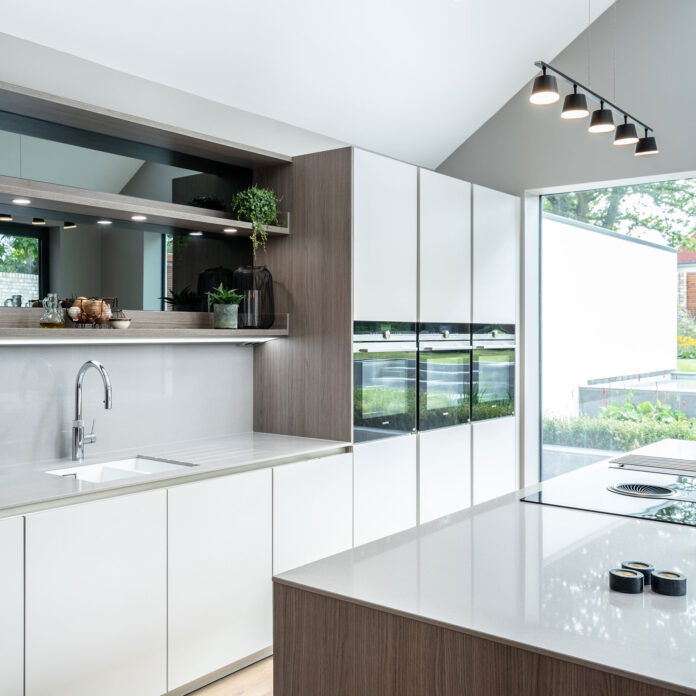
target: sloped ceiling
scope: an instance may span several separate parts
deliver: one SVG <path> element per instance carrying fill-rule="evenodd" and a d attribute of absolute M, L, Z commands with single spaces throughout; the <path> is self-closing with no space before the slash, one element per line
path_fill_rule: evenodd
<path fill-rule="evenodd" d="M 124 0 L 47 2 L 43 0 L 4 0 L 2 31 L 94 62 L 423 166 L 435 167 L 508 101 L 535 74 L 534 59 L 552 59 L 588 25 L 588 11 L 593 20 L 611 5 L 611 0 L 343 0 L 198 0 L 195 4 L 162 0 Z"/>

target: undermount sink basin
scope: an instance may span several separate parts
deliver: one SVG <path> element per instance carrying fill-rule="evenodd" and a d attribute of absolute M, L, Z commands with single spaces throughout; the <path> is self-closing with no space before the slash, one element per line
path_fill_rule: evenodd
<path fill-rule="evenodd" d="M 149 475 L 164 473 L 179 470 L 183 467 L 194 467 L 194 464 L 138 456 L 131 458 L 95 464 L 77 466 L 52 470 L 45 472 L 52 475 L 75 478 L 75 480 L 96 483 L 107 482 L 121 479 L 145 477 Z"/>

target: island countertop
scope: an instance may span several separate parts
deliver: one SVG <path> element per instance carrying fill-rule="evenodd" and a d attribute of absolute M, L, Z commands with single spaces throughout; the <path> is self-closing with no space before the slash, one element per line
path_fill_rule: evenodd
<path fill-rule="evenodd" d="M 538 485 L 277 576 L 275 582 L 440 626 L 690 694 L 696 694 L 696 530 L 691 527 L 522 502 L 521 496 L 540 490 Z M 647 560 L 660 569 L 677 569 L 686 574 L 692 584 L 685 597 L 660 596 L 649 589 L 635 596 L 609 590 L 608 571 L 629 560 Z M 573 474 L 566 474 L 568 485 L 573 485 Z"/>
<path fill-rule="evenodd" d="M 348 451 L 351 443 L 346 442 L 255 432 L 243 432 L 220 437 L 172 443 L 153 444 L 146 447 L 129 448 L 85 457 L 84 462 L 74 462 L 69 458 L 42 461 L 31 464 L 16 464 L 0 467 L 0 518 L 58 506 L 183 483 L 210 477 L 230 474 Z M 94 483 L 48 474 L 46 471 L 120 460 L 140 456 L 194 465 L 179 467 L 175 470 L 144 476 Z"/>

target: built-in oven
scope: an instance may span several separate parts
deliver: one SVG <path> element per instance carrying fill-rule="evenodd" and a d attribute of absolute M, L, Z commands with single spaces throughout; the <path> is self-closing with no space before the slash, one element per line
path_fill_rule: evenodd
<path fill-rule="evenodd" d="M 476 421 L 513 415 L 515 407 L 515 372 L 516 354 L 515 325 L 493 324 L 475 324 L 472 328 L 473 349 L 472 354 L 472 375 L 471 408 L 472 420 Z"/>
<path fill-rule="evenodd" d="M 353 355 L 354 423 L 354 442 L 361 442 L 412 433 L 416 431 L 417 419 L 416 407 L 417 401 L 417 348 L 415 324 L 407 324 L 384 322 L 356 322 L 355 326 Z"/>
<path fill-rule="evenodd" d="M 418 378 L 419 391 L 418 408 L 418 429 L 422 431 L 468 423 L 470 419 L 471 368 L 472 350 L 470 328 L 469 324 L 443 324 L 423 323 L 418 326 Z"/>

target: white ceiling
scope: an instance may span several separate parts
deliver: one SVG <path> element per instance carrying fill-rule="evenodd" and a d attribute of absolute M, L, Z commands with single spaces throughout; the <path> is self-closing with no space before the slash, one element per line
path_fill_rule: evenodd
<path fill-rule="evenodd" d="M 613 3 L 609 0 L 281 0 L 197 0 L 196 4 L 175 0 L 63 0 L 3 0 L 2 31 L 116 69 L 417 164 L 434 168 L 486 121 L 535 74 L 534 59 L 551 59 L 587 27 L 589 1 L 593 20 Z"/>

